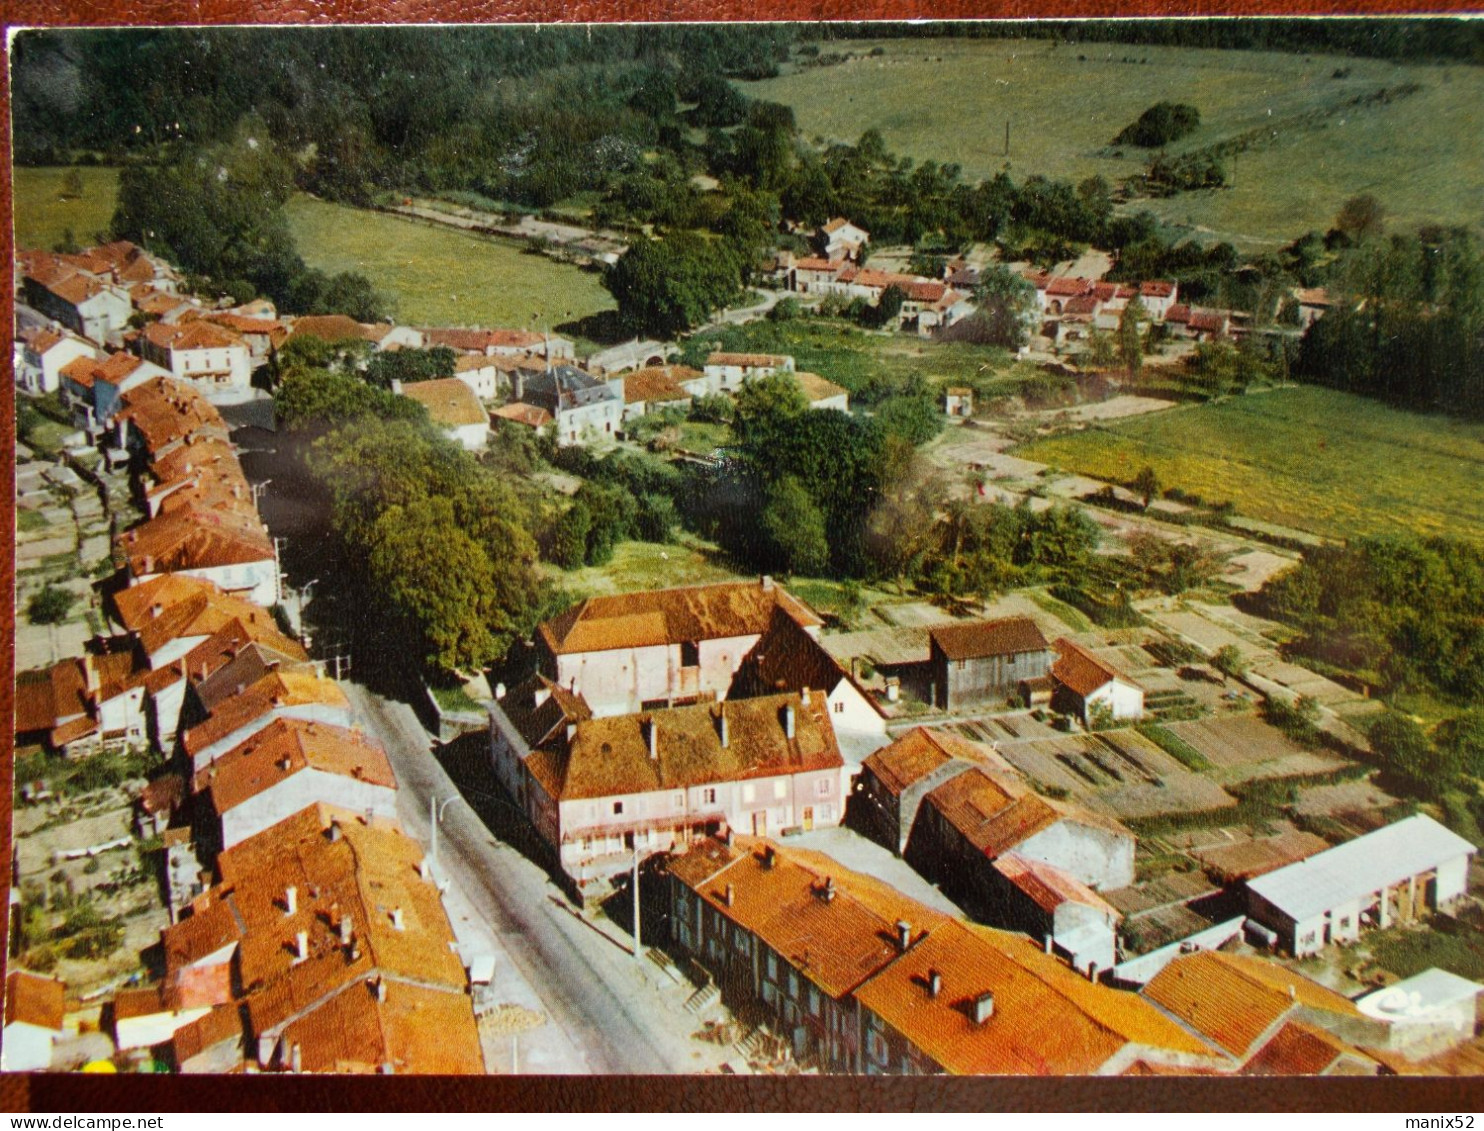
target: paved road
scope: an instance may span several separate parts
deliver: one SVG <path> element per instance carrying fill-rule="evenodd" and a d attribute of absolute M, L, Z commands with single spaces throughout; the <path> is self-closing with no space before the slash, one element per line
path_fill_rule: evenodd
<path fill-rule="evenodd" d="M 684 991 L 665 984 L 664 975 L 648 960 L 639 963 L 572 910 L 543 870 L 512 847 L 497 840 L 468 804 L 457 802 L 446 807 L 438 831 L 439 864 L 453 874 L 475 908 L 497 934 L 526 981 L 535 989 L 553 1022 L 564 1029 L 594 1073 L 693 1072 L 709 1066 L 697 1043 L 688 1037 L 697 1025 L 681 1008 Z M 344 685 L 364 724 L 387 748 L 399 782 L 399 809 L 405 828 L 424 843 L 429 843 L 429 799 L 457 796 L 455 784 L 430 751 L 430 740 L 410 706 L 378 697 L 357 684 Z"/>

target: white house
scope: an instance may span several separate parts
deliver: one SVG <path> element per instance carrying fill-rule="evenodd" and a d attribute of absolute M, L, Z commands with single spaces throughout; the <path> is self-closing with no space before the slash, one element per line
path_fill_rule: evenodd
<path fill-rule="evenodd" d="M 332 804 L 348 811 L 389 818 L 396 817 L 396 781 L 384 749 L 356 730 L 305 720 L 281 717 L 195 774 L 194 793 L 207 796 L 216 821 L 214 848 L 229 848 L 316 803 Z"/>
<path fill-rule="evenodd" d="M 433 424 L 466 451 L 482 451 L 488 443 L 490 420 L 475 392 L 468 383 L 456 377 L 409 383 L 393 382 L 393 391 L 423 404 Z"/>
<path fill-rule="evenodd" d="M 827 222 L 820 228 L 817 239 L 824 256 L 829 259 L 842 258 L 858 260 L 865 245 L 869 242 L 870 234 L 864 229 L 841 217 L 836 217 Z"/>
<path fill-rule="evenodd" d="M 795 372 L 794 377 L 805 396 L 811 409 L 826 410 L 849 411 L 848 389 L 816 374 L 805 372 Z"/>
<path fill-rule="evenodd" d="M 122 534 L 116 546 L 125 558 L 129 584 L 138 584 L 166 573 L 183 573 L 208 580 L 230 593 L 236 593 L 266 609 L 278 601 L 281 591 L 277 556 L 274 544 L 260 523 L 251 515 L 204 509 L 191 506 L 159 515 Z"/>
<path fill-rule="evenodd" d="M 218 705 L 207 718 L 184 731 L 180 745 L 191 762 L 192 773 L 198 773 L 219 758 L 280 719 L 295 719 L 348 728 L 353 722 L 352 711 L 348 700 L 337 684 L 309 673 L 276 671 Z"/>
<path fill-rule="evenodd" d="M 133 305 L 126 289 L 91 276 L 59 262 L 41 265 L 23 278 L 23 295 L 26 302 L 45 316 L 57 321 L 95 344 L 104 345 L 111 335 L 123 331 L 133 311 Z"/>
<path fill-rule="evenodd" d="M 1092 725 L 1101 715 L 1112 721 L 1138 718 L 1143 714 L 1144 692 L 1138 685 L 1087 649 L 1066 638 L 1060 638 L 1053 644 L 1059 655 L 1052 665 L 1051 674 L 1054 685 L 1053 703 L 1059 709 L 1078 716 L 1085 725 Z"/>
<path fill-rule="evenodd" d="M 543 410 L 554 420 L 557 445 L 564 446 L 615 439 L 622 426 L 624 401 L 622 377 L 600 379 L 568 365 L 559 365 L 532 375 L 516 374 L 515 401 Z"/>
<path fill-rule="evenodd" d="M 815 691 L 678 707 L 600 718 L 589 717 L 582 701 L 536 676 L 491 706 L 491 756 L 496 773 L 545 840 L 559 853 L 563 869 L 582 889 L 605 884 L 611 875 L 629 869 L 636 854 L 659 853 L 730 828 L 756 835 L 836 826 L 844 816 L 843 763 L 823 697 Z"/>
<path fill-rule="evenodd" d="M 1330 943 L 1350 942 L 1359 938 L 1363 926 L 1387 926 L 1416 919 L 1429 910 L 1442 910 L 1467 892 L 1469 861 L 1477 850 L 1473 844 L 1424 814 L 1417 814 L 1247 882 L 1249 916 L 1278 934 L 1282 946 L 1298 958 L 1317 953 Z"/>
<path fill-rule="evenodd" d="M 146 326 L 139 336 L 138 345 L 141 356 L 168 370 L 176 378 L 190 382 L 214 403 L 232 404 L 251 399 L 253 392 L 251 385 L 252 360 L 248 346 L 240 336 L 227 328 L 203 319 L 171 325 L 158 321 Z"/>
<path fill-rule="evenodd" d="M 4 1028 L 0 1038 L 0 1070 L 7 1072 L 45 1071 L 50 1068 L 53 1044 L 64 1032 L 65 986 L 56 979 L 18 969 L 13 969 L 7 974 L 4 1010 Z"/>
<path fill-rule="evenodd" d="M 59 327 L 28 330 L 18 337 L 15 376 L 18 385 L 32 393 L 49 393 L 59 390 L 62 368 L 79 358 L 98 359 L 102 353 L 89 343 Z"/>
<path fill-rule="evenodd" d="M 588 599 L 539 626 L 535 640 L 539 672 L 566 690 L 582 697 L 595 716 L 603 717 L 726 695 L 744 659 L 772 624 L 775 611 L 782 610 L 812 636 L 823 623 L 815 613 L 767 577 L 759 580 L 684 587 Z"/>
<path fill-rule="evenodd" d="M 710 392 L 736 392 L 747 380 L 773 375 L 779 372 L 795 372 L 795 362 L 793 356 L 781 355 L 714 352 L 707 357 L 704 371 L 707 378 L 714 383 Z"/>

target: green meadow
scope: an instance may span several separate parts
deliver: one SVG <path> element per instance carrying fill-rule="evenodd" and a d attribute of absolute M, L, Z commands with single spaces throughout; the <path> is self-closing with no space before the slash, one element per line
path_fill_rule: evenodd
<path fill-rule="evenodd" d="M 85 166 L 76 168 L 82 183 L 82 194 L 69 198 L 63 195 L 63 181 L 68 169 L 51 167 L 17 167 L 13 169 L 15 245 L 18 249 L 50 248 L 64 239 L 68 229 L 79 244 L 88 245 L 109 228 L 116 203 L 118 171 L 109 167 Z"/>
<path fill-rule="evenodd" d="M 1484 148 L 1476 143 L 1484 94 L 1484 68 L 1458 66 L 1401 65 L 1379 60 L 1112 44 L 1069 45 L 1037 40 L 885 40 L 830 43 L 825 49 L 858 56 L 838 65 L 795 69 L 774 79 L 742 85 L 749 95 L 791 105 L 806 138 L 853 143 L 868 127 L 880 130 L 890 150 L 922 160 L 959 163 L 970 180 L 988 177 L 1006 168 L 1017 181 L 1033 173 L 1076 180 L 1099 173 L 1113 182 L 1141 170 L 1148 154 L 1130 146 L 1115 154 L 1108 143 L 1149 105 L 1162 100 L 1188 102 L 1200 109 L 1202 126 L 1170 149 L 1188 152 L 1260 128 L 1272 134 L 1232 162 L 1233 187 L 1172 197 L 1146 205 L 1175 227 L 1253 247 L 1285 243 L 1308 229 L 1326 230 L 1345 197 L 1367 191 L 1380 199 L 1398 227 L 1434 222 L 1478 224 L 1484 217 Z M 1412 82 L 1422 90 L 1383 104 L 1350 106 L 1351 100 Z M 1010 154 L 1005 156 L 1005 123 L 1010 125 Z"/>
<path fill-rule="evenodd" d="M 1373 400 L 1316 387 L 1289 387 L 1230 398 L 1218 403 L 1180 407 L 1125 422 L 1044 439 L 1014 449 L 1014 454 L 1106 480 L 1129 483 L 1145 465 L 1154 468 L 1161 484 L 1199 495 L 1210 504 L 1229 500 L 1242 515 L 1337 538 L 1408 531 L 1424 535 L 1448 534 L 1484 542 L 1484 500 L 1477 488 L 1484 479 L 1484 424 L 1394 409 Z"/>

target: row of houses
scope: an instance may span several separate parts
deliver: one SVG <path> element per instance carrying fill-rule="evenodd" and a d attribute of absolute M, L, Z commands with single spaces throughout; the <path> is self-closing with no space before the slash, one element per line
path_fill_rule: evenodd
<path fill-rule="evenodd" d="M 877 748 L 885 742 L 885 720 L 872 698 L 818 645 L 819 616 L 768 577 L 758 581 L 687 587 L 587 600 L 537 629 L 537 673 L 514 689 L 498 689 L 490 723 L 492 772 L 559 858 L 564 872 L 580 891 L 597 891 L 638 856 L 667 851 L 723 829 L 741 829 L 755 834 L 832 827 L 844 818 L 847 771 L 841 746 Z"/>
<path fill-rule="evenodd" d="M 665 863 L 661 901 L 670 947 L 708 972 L 731 1004 L 760 1012 L 797 1058 L 827 1071 L 874 1074 L 1221 1074 L 1226 1075 L 1377 1074 L 1472 1036 L 1478 986 L 1438 971 L 1354 1001 L 1266 958 L 1216 951 L 1178 954 L 1137 993 L 1083 976 L 1024 934 L 964 922 L 906 897 L 880 880 L 848 870 L 828 857 L 761 839 L 724 835 L 701 841 Z M 1397 1002 L 1409 1002 L 1413 1013 L 1402 1018 Z"/>
<path fill-rule="evenodd" d="M 118 992 L 103 1016 L 121 1054 L 148 1049 L 156 1060 L 182 1071 L 477 1072 L 484 1070 L 469 981 L 423 851 L 396 823 L 396 781 L 384 749 L 358 729 L 350 701 L 269 611 L 279 596 L 278 565 L 220 413 L 197 383 L 161 375 L 122 392 L 107 441 L 125 451 L 147 519 L 117 537 L 118 576 L 104 589 L 108 628 L 81 657 L 17 678 L 17 741 L 37 741 L 65 755 L 83 756 L 108 743 L 150 744 L 172 755 L 173 770 L 151 781 L 138 800 L 139 832 L 161 838 L 170 926 L 161 933 L 165 975 L 155 986 Z M 43 1067 L 38 1036 L 27 1067 Z"/>

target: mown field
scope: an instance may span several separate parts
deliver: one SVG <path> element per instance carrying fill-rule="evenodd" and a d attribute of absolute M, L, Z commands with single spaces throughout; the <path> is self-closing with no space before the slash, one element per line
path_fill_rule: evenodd
<path fill-rule="evenodd" d="M 1098 172 L 1113 182 L 1143 168 L 1145 152 L 1128 147 L 1117 157 L 1108 142 L 1147 107 L 1160 99 L 1193 103 L 1202 114 L 1202 127 L 1170 149 L 1186 152 L 1259 127 L 1278 130 L 1271 146 L 1244 152 L 1235 163 L 1233 188 L 1180 196 L 1148 205 L 1169 222 L 1257 249 L 1330 224 L 1341 201 L 1360 191 L 1377 195 L 1400 227 L 1432 222 L 1480 224 L 1484 197 L 1484 150 L 1475 143 L 1477 108 L 1484 100 L 1484 68 L 1399 65 L 1379 60 L 1112 44 L 1058 45 L 1048 41 L 883 40 L 830 43 L 824 49 L 858 56 L 835 66 L 798 69 L 764 82 L 742 84 L 749 95 L 790 104 L 806 137 L 853 142 L 869 127 L 880 130 L 890 150 L 917 158 L 959 163 L 972 180 L 1006 169 L 1018 180 L 1034 173 L 1076 180 Z M 1346 107 L 1355 98 L 1411 82 L 1421 83 L 1422 91 L 1381 106 Z M 1009 157 L 1003 152 L 1006 121 L 1012 129 Z"/>
<path fill-rule="evenodd" d="M 15 240 L 17 248 L 50 248 L 63 239 L 68 228 L 83 246 L 94 242 L 95 234 L 106 231 L 110 224 L 116 201 L 118 174 L 117 169 L 102 167 L 78 167 L 83 190 L 79 197 L 62 199 L 62 183 L 66 168 L 16 167 L 13 172 Z"/>
<path fill-rule="evenodd" d="M 359 271 L 395 300 L 397 318 L 404 323 L 446 325 L 552 326 L 614 307 L 613 301 L 596 274 L 525 252 L 517 245 L 300 196 L 289 202 L 289 219 L 300 253 L 310 265 L 329 272 Z"/>
<path fill-rule="evenodd" d="M 1154 468 L 1162 484 L 1199 495 L 1208 502 L 1231 501 L 1241 514 L 1331 537 L 1405 531 L 1423 534 L 1451 534 L 1484 542 L 1484 499 L 1477 488 L 1484 479 L 1484 425 L 1393 409 L 1371 400 L 1315 387 L 1289 387 L 1208 404 L 1178 408 L 1117 424 L 1037 441 L 1014 449 L 1015 454 L 1095 477 L 1127 483 L 1146 465 Z"/>

